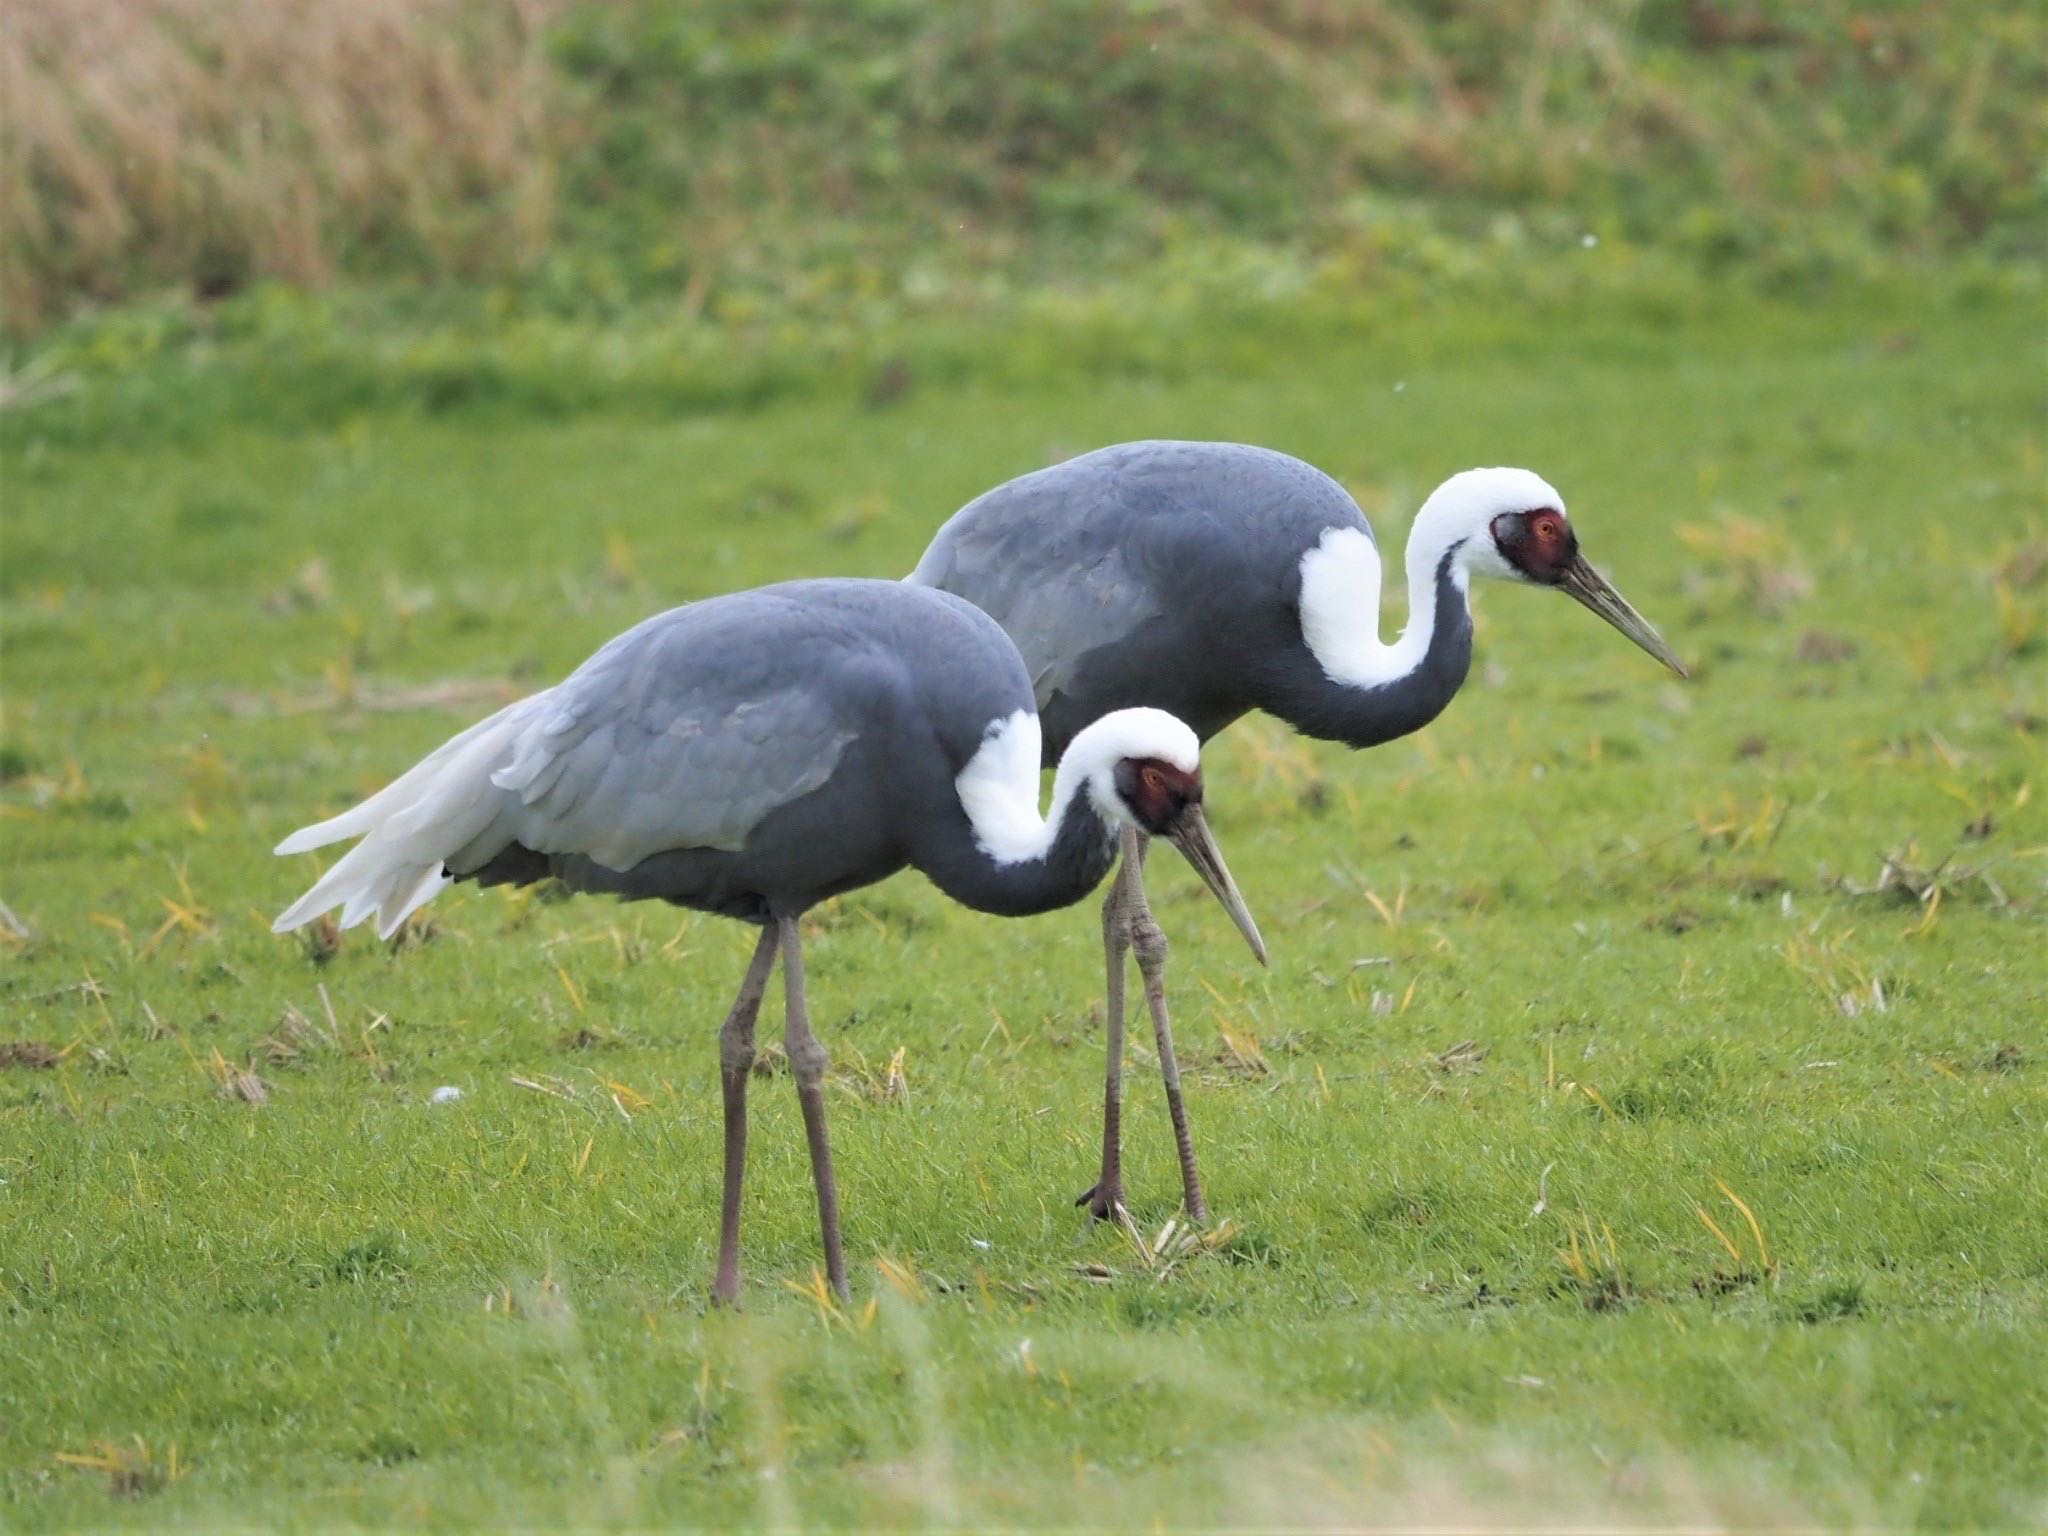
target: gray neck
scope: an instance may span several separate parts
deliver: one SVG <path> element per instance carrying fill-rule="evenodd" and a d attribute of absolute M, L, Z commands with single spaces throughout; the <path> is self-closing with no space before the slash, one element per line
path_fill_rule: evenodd
<path fill-rule="evenodd" d="M 1410 568 L 1410 619 L 1398 647 L 1404 669 L 1367 687 L 1335 680 L 1306 644 L 1281 646 L 1265 683 L 1266 708 L 1306 735 L 1365 749 L 1411 733 L 1434 721 L 1462 686 L 1470 668 L 1472 629 L 1463 576 L 1454 569 L 1455 548 L 1437 554 L 1433 570 Z"/>
<path fill-rule="evenodd" d="M 1120 829 L 1097 811 L 1084 791 L 1056 797 L 1049 837 L 1040 853 L 1012 861 L 998 860 L 981 844 L 965 814 L 950 818 L 924 839 L 911 861 L 951 898 L 975 910 L 1003 916 L 1031 915 L 1071 905 L 1096 888 L 1114 863 Z"/>

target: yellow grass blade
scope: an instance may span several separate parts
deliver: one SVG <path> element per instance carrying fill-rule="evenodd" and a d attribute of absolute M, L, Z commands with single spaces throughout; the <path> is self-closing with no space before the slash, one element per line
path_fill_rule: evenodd
<path fill-rule="evenodd" d="M 1728 1184 L 1717 1176 L 1714 1181 L 1717 1187 L 1724 1196 L 1743 1216 L 1757 1245 L 1761 1267 L 1768 1273 L 1772 1267 L 1764 1237 L 1757 1219 L 1748 1204 L 1730 1188 Z"/>
<path fill-rule="evenodd" d="M 896 1293 L 908 1302 L 921 1303 L 925 1298 L 925 1290 L 915 1271 L 914 1265 L 907 1261 L 899 1261 L 886 1256 L 878 1256 L 875 1262 L 877 1270 Z"/>
<path fill-rule="evenodd" d="M 1745 1263 L 1744 1255 L 1738 1247 L 1728 1235 L 1712 1218 L 1702 1206 L 1695 1204 L 1695 1213 L 1699 1220 L 1719 1242 L 1739 1267 Z"/>
<path fill-rule="evenodd" d="M 576 1013 L 581 1016 L 585 1011 L 584 1003 L 577 988 L 560 963 L 556 962 L 554 968 L 564 991 L 568 996 Z"/>

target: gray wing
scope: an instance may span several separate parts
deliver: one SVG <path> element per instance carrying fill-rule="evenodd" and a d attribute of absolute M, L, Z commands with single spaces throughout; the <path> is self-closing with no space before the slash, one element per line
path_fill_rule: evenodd
<path fill-rule="evenodd" d="M 876 591 L 908 596 L 899 583 L 805 583 L 717 598 L 655 617 L 613 640 L 560 685 L 510 705 L 455 737 L 369 800 L 285 838 L 276 851 L 292 853 L 360 837 L 273 926 L 286 932 L 341 904 L 343 927 L 375 913 L 386 937 L 450 878 L 476 874 L 516 843 L 540 855 L 578 855 L 623 874 L 658 853 L 696 849 L 739 850 L 768 815 L 827 783 L 890 682 L 860 622 Z"/>
<path fill-rule="evenodd" d="M 518 797 L 518 806 L 448 863 L 458 874 L 490 857 L 503 833 L 538 853 L 581 853 L 612 869 L 625 870 L 656 853 L 685 848 L 737 850 L 768 813 L 824 785 L 858 730 L 831 696 L 830 678 L 795 678 L 789 657 L 750 633 L 705 632 L 686 609 L 657 617 L 613 640 L 547 696 L 518 737 L 509 762 L 491 775 L 493 785 Z"/>
<path fill-rule="evenodd" d="M 1023 653 L 1041 709 L 1066 688 L 1089 655 L 1130 640 L 1169 614 L 1186 628 L 1185 641 L 1194 646 L 1253 601 L 1280 601 L 1300 556 L 1331 525 L 1372 532 L 1349 494 L 1330 477 L 1288 454 L 1237 443 L 1144 441 L 1101 449 L 998 486 L 961 509 L 942 527 L 909 580 L 962 596 L 994 617 Z"/>
<path fill-rule="evenodd" d="M 1127 527 L 1138 514 L 1123 477 L 1107 464 L 1088 471 L 1070 463 L 1010 481 L 968 504 L 941 529 L 908 580 L 962 597 L 992 617 L 1021 652 L 1040 707 L 1069 682 L 1082 657 L 1115 643 L 1164 610 Z"/>

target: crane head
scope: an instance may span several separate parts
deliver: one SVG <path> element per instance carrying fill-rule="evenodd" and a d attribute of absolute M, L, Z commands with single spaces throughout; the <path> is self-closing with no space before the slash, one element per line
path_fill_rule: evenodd
<path fill-rule="evenodd" d="M 1182 854 L 1227 912 L 1261 964 L 1267 961 L 1266 951 L 1255 922 L 1233 880 L 1202 810 L 1203 789 L 1199 765 L 1187 770 L 1161 758 L 1128 757 L 1117 762 L 1113 772 L 1114 791 L 1131 818 L 1144 832 L 1167 839 Z"/>
<path fill-rule="evenodd" d="M 1502 559 L 1520 579 L 1539 585 L 1558 588 L 1592 611 L 1681 678 L 1688 676 L 1685 666 L 1663 638 L 1580 553 L 1577 536 L 1560 508 L 1545 506 L 1494 517 L 1488 525 L 1493 544 Z"/>
<path fill-rule="evenodd" d="M 1121 826 L 1166 839 L 1187 859 L 1232 920 L 1261 963 L 1267 961 L 1263 941 L 1208 826 L 1203 810 L 1198 738 L 1186 724 L 1166 712 L 1150 708 L 1129 708 L 1110 712 L 1078 732 L 1063 754 L 1055 778 L 1055 799 L 1060 798 L 1060 781 L 1071 773 L 1083 778 L 1098 815 L 1108 827 Z"/>
<path fill-rule="evenodd" d="M 1657 632 L 1585 558 L 1558 493 L 1534 473 L 1516 468 L 1466 470 L 1445 483 L 1423 508 L 1456 543 L 1468 568 L 1479 574 L 1562 590 L 1623 634 L 1681 678 L 1687 675 L 1683 662 Z"/>
<path fill-rule="evenodd" d="M 1190 804 L 1200 806 L 1203 794 L 1200 767 L 1188 770 L 1160 758 L 1126 757 L 1114 766 L 1115 789 L 1132 819 L 1148 834 L 1163 836 Z"/>
<path fill-rule="evenodd" d="M 1530 509 L 1499 514 L 1489 520 L 1488 533 L 1500 557 L 1519 578 L 1540 585 L 1556 585 L 1569 564 L 1580 559 L 1576 533 L 1562 510 L 1548 505 Z"/>

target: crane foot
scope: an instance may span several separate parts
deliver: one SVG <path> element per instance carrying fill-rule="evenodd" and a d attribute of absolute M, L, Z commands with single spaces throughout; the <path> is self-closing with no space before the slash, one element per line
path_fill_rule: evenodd
<path fill-rule="evenodd" d="M 1124 1212 L 1124 1192 L 1120 1177 L 1100 1181 L 1075 1199 L 1075 1205 L 1086 1207 L 1092 1221 L 1107 1221 L 1119 1219 L 1119 1213 Z"/>

